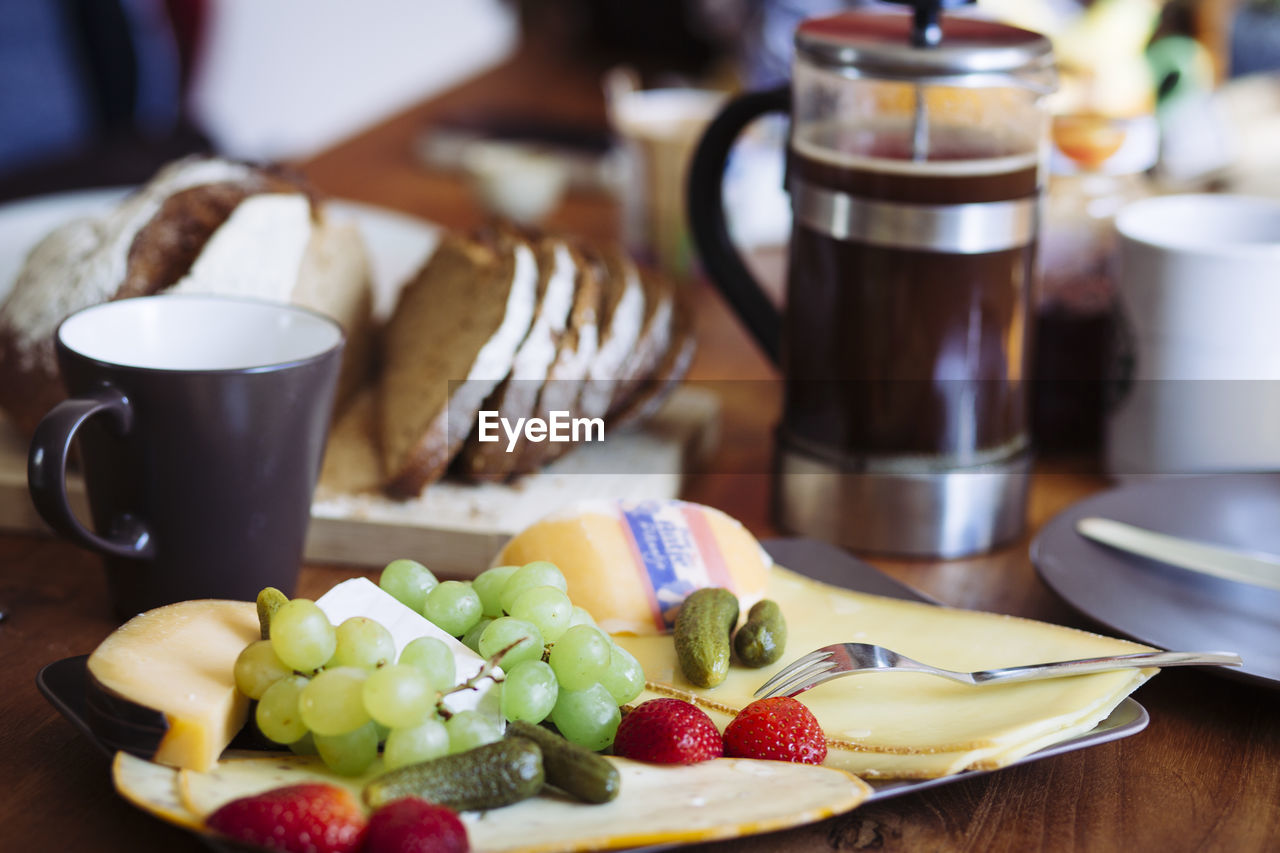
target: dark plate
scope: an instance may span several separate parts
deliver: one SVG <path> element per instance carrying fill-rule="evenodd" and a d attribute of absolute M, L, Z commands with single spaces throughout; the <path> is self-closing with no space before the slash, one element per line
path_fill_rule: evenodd
<path fill-rule="evenodd" d="M 853 590 L 900 599 L 934 604 L 938 602 L 885 575 L 866 563 L 833 546 L 806 539 L 775 539 L 763 544 L 778 563 L 820 581 Z M 86 656 L 77 656 L 52 663 L 44 667 L 37 676 L 37 685 L 48 701 L 83 734 L 109 756 L 114 752 L 113 743 L 95 734 L 90 726 L 85 687 L 87 681 Z M 1133 735 L 1147 727 L 1150 718 L 1144 708 L 1129 697 L 1091 731 L 1041 750 L 1014 762 L 1014 766 Z M 881 800 L 931 788 L 995 771 L 968 771 L 939 779 L 871 782 L 875 792 L 869 800 Z M 654 847 L 645 850 L 669 849 Z"/>
<path fill-rule="evenodd" d="M 1121 486 L 1086 499 L 1058 515 L 1045 526 L 1031 547 L 1031 558 L 1043 580 L 1069 604 L 1112 631 L 1160 648 L 1235 652 L 1243 658 L 1242 668 L 1210 667 L 1214 674 L 1280 688 L 1280 592 L 1191 572 L 1113 549 L 1087 539 L 1074 530 L 1078 519 L 1088 516 L 1104 517 L 1175 535 L 1248 550 L 1280 553 L 1280 474 L 1171 477 Z"/>

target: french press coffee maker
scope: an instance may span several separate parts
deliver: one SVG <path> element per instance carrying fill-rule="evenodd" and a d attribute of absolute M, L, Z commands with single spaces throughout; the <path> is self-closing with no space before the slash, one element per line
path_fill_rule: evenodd
<path fill-rule="evenodd" d="M 1017 536 L 1023 528 L 1030 462 L 1027 421 L 1032 280 L 1049 129 L 1044 97 L 1055 86 L 1050 43 L 1037 34 L 963 14 L 941 14 L 938 0 L 907 10 L 854 11 L 806 21 L 796 31 L 792 82 L 782 89 L 748 94 L 730 103 L 708 127 L 690 168 L 689 199 L 691 227 L 705 270 L 785 376 L 784 410 L 777 434 L 775 514 L 782 527 L 862 551 L 952 557 L 983 551 Z M 785 310 L 778 312 L 760 290 L 729 239 L 720 197 L 725 161 L 734 139 L 752 119 L 770 110 L 790 113 L 787 182 L 793 213 Z"/>

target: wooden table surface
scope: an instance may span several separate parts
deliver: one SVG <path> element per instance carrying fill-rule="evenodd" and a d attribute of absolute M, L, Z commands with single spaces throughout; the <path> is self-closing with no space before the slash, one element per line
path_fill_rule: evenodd
<path fill-rule="evenodd" d="M 1117 849 L 1131 851 L 1280 849 L 1280 694 L 1176 668 L 1163 673 L 1136 694 L 1152 716 L 1149 728 L 1135 737 L 869 806 L 802 829 L 699 848 L 728 851 Z M 0 535 L 0 722 L 0 851 L 206 849 L 192 837 L 128 806 L 112 791 L 107 763 L 35 690 L 35 674 L 47 662 L 89 651 L 114 628 L 97 559 L 70 545 L 29 535 Z M 412 141 L 432 120 L 462 108 L 537 109 L 561 118 L 601 124 L 604 115 L 595 77 L 548 54 L 527 50 L 508 64 L 299 165 L 326 193 L 387 206 L 455 227 L 472 225 L 483 217 L 467 186 L 456 177 L 429 172 L 412 156 Z M 692 374 L 721 390 L 724 416 L 721 448 L 706 472 L 693 476 L 686 496 L 730 511 L 761 536 L 778 534 L 769 521 L 767 464 L 780 400 L 775 373 L 706 285 L 696 285 L 701 349 Z M 1027 537 L 981 558 L 943 562 L 871 560 L 885 571 L 949 604 L 1091 628 L 1038 580 L 1028 559 L 1029 538 L 1053 514 L 1106 485 L 1100 478 L 1042 465 L 1035 475 Z M 588 237 L 616 235 L 617 207 L 605 197 L 582 195 L 569 198 L 552 216 L 552 224 Z M 312 565 L 304 569 L 300 594 L 315 596 L 354 571 Z"/>

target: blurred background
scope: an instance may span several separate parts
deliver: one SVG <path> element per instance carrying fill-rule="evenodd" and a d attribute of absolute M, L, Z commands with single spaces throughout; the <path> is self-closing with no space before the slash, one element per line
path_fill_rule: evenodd
<path fill-rule="evenodd" d="M 536 41 L 550 55 L 598 68 L 627 65 L 643 86 L 690 85 L 720 89 L 767 86 L 786 79 L 793 27 L 802 18 L 860 4 L 835 0 L 570 0 L 368 0 L 357 4 L 336 0 L 261 3 L 254 0 L 0 0 L 0 196 L 13 197 L 65 186 L 138 181 L 179 152 L 212 149 L 238 158 L 302 159 L 500 62 Z M 1067 77 L 1062 109 L 1128 117 L 1158 113 L 1167 130 L 1160 162 L 1172 180 L 1189 180 L 1223 167 L 1250 144 L 1230 122 L 1264 104 L 1260 93 L 1190 110 L 1215 109 L 1219 127 L 1180 121 L 1176 113 L 1235 79 L 1280 68 L 1280 0 L 983 0 L 978 4 L 997 18 L 1051 34 Z M 603 143 L 583 133 L 558 140 L 586 146 Z M 461 117 L 460 121 L 495 122 L 494 116 Z M 567 128 L 524 128 L 545 135 Z M 514 121 L 496 131 L 519 133 Z"/>
<path fill-rule="evenodd" d="M 694 268 L 683 223 L 683 170 L 700 130 L 729 92 L 777 85 L 787 80 L 794 26 L 805 18 L 865 4 L 850 0 L 591 0 L 296 0 L 0 0 L 0 201 L 74 188 L 142 183 L 166 161 L 194 150 L 292 164 L 334 195 L 400 199 L 397 208 L 462 227 L 493 211 L 595 237 L 621 235 L 633 251 L 683 277 Z M 1042 240 L 1035 361 L 1042 391 L 1035 403 L 1036 437 L 1042 449 L 1085 450 L 1097 447 L 1109 383 L 1107 352 L 1115 335 L 1113 214 L 1128 201 L 1169 191 L 1222 190 L 1280 197 L 1280 0 L 978 0 L 977 11 L 1051 36 L 1059 66 L 1047 211 Z M 782 282 L 790 215 L 783 180 L 786 125 L 763 121 L 732 156 L 724 185 L 731 230 L 765 280 Z M 376 191 L 356 162 L 381 166 Z"/>

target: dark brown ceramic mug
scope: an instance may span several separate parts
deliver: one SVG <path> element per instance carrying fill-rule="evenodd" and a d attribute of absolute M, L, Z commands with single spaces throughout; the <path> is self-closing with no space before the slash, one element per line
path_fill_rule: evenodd
<path fill-rule="evenodd" d="M 293 306 L 245 299 L 192 295 L 165 295 L 113 301 L 84 310 L 63 321 L 56 336 L 59 365 L 70 397 L 45 415 L 32 440 L 28 463 L 29 488 L 38 512 L 57 532 L 105 556 L 110 594 L 116 613 L 123 617 L 173 601 L 194 598 L 252 599 L 266 585 L 292 593 L 302 556 L 313 492 L 323 455 L 344 342 L 341 327 L 328 317 Z M 76 517 L 67 499 L 66 471 L 76 440 L 92 517 L 92 530 Z"/>

